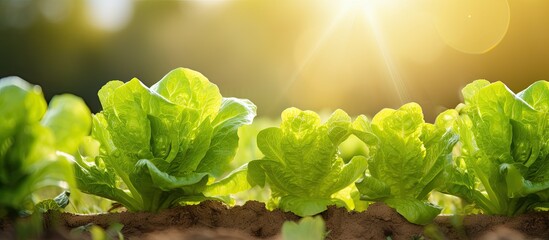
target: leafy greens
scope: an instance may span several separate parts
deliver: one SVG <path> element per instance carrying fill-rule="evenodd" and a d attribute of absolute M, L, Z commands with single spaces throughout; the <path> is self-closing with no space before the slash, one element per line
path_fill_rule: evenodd
<path fill-rule="evenodd" d="M 454 165 L 448 171 L 448 180 L 443 190 L 448 193 L 458 196 L 479 208 L 485 213 L 512 216 L 528 211 L 540 206 L 548 207 L 549 203 L 549 125 L 548 121 L 549 113 L 549 83 L 545 81 L 538 81 L 516 95 L 501 82 L 491 83 L 485 80 L 477 80 L 465 87 L 462 91 L 465 102 L 456 109 L 447 111 L 442 114 L 460 135 L 459 152 Z"/>
<path fill-rule="evenodd" d="M 342 110 L 335 111 L 323 125 L 319 116 L 311 111 L 303 111 L 296 108 L 289 108 L 282 112 L 282 122 L 280 128 L 274 127 L 262 130 L 257 137 L 257 145 L 265 157 L 259 160 L 251 161 L 248 165 L 248 179 L 251 185 L 264 186 L 268 183 L 271 188 L 273 197 L 278 200 L 278 206 L 285 211 L 290 211 L 300 216 L 307 216 L 316 214 L 326 210 L 328 205 L 335 205 L 346 206 L 342 200 L 332 197 L 332 195 L 350 185 L 360 177 L 366 168 L 366 159 L 362 156 L 355 156 L 346 164 L 338 153 L 338 147 L 351 133 L 351 118 Z"/>
<path fill-rule="evenodd" d="M 306 217 L 302 218 L 299 222 L 288 221 L 284 222 L 281 230 L 282 240 L 324 240 L 327 234 L 324 219 L 320 216 L 313 217 Z"/>
<path fill-rule="evenodd" d="M 409 103 L 396 110 L 392 109 L 384 109 L 375 115 L 371 122 L 364 116 L 359 116 L 353 126 L 355 135 L 366 143 L 369 147 L 368 158 L 368 170 L 363 179 L 355 184 L 361 194 L 361 199 L 371 201 L 381 201 L 393 208 L 410 222 L 418 224 L 428 224 L 440 213 L 441 209 L 427 202 L 428 193 L 441 183 L 445 167 L 450 163 L 452 149 L 458 137 L 445 127 L 443 121 L 439 120 L 434 124 L 425 123 L 421 107 L 415 103 Z"/>
<path fill-rule="evenodd" d="M 60 186 L 62 182 L 68 181 L 70 185 L 74 186 L 71 166 L 69 161 L 57 154 L 61 151 L 72 155 L 77 152 L 78 145 L 84 136 L 89 134 L 91 122 L 91 113 L 81 98 L 67 94 L 56 96 L 52 99 L 48 107 L 39 86 L 32 85 L 17 77 L 0 78 L 0 217 L 7 215 L 14 215 L 18 211 L 31 209 L 33 204 L 32 194 L 39 189 L 50 186 Z"/>
<path fill-rule="evenodd" d="M 226 173 L 229 163 L 235 155 L 238 142 L 237 130 L 241 125 L 250 124 L 255 116 L 256 106 L 248 100 L 222 97 L 216 85 L 210 82 L 200 73 L 187 69 L 179 68 L 170 72 L 150 88 L 145 87 L 137 78 L 125 83 L 118 81 L 110 81 L 98 93 L 103 110 L 93 116 L 92 137 L 100 143 L 99 156 L 79 159 L 76 168 L 77 184 L 82 191 L 111 199 L 120 203 L 130 210 L 156 211 L 170 207 L 182 202 L 193 202 L 225 195 L 242 189 L 245 182 L 245 169 L 237 169 L 235 173 L 220 181 L 213 183 Z M 237 181 L 244 181 L 242 185 Z"/>

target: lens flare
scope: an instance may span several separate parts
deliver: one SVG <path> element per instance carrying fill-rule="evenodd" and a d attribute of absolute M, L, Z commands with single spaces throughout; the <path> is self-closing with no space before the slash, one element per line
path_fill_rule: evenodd
<path fill-rule="evenodd" d="M 485 53 L 496 47 L 502 40 L 507 32 L 510 20 L 510 10 L 507 0 L 450 0 L 446 1 L 436 1 L 434 12 L 435 14 L 435 24 L 440 35 L 446 44 L 455 49 L 462 52 L 472 54 L 480 54 Z"/>

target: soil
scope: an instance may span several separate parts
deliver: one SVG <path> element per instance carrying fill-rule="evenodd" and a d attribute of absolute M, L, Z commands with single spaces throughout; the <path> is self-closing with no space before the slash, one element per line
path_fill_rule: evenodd
<path fill-rule="evenodd" d="M 296 221 L 300 219 L 298 216 L 278 210 L 272 211 L 266 210 L 263 203 L 250 201 L 244 205 L 229 208 L 219 202 L 207 201 L 198 205 L 180 207 L 157 213 L 132 213 L 128 212 L 91 215 L 76 215 L 68 213 L 51 212 L 45 215 L 45 232 L 42 239 L 80 239 L 87 236 L 71 234 L 71 229 L 94 224 L 106 229 L 114 223 L 123 223 L 122 233 L 126 239 L 274 239 L 280 239 L 280 228 L 285 221 Z M 327 239 L 421 239 L 422 237 L 432 239 L 475 239 L 494 240 L 549 239 L 549 212 L 536 212 L 514 217 L 475 215 L 466 216 L 461 218 L 453 216 L 438 216 L 430 226 L 422 226 L 409 223 L 392 209 L 381 203 L 377 203 L 370 206 L 366 212 L 349 212 L 343 208 L 331 207 L 321 214 L 325 221 L 328 232 Z M 13 223 L 3 219 L 0 223 L 0 239 L 10 239 L 14 237 Z"/>

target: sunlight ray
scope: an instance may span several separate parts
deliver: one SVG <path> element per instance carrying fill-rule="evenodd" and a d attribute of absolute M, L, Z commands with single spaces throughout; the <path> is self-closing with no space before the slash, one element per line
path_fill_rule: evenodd
<path fill-rule="evenodd" d="M 400 104 L 403 104 L 410 101 L 410 100 L 406 85 L 396 67 L 390 55 L 390 53 L 386 45 L 384 40 L 376 18 L 374 8 L 370 6 L 364 9 L 367 18 L 365 18 L 372 30 L 375 42 L 380 52 L 382 58 L 386 67 L 392 84 L 396 91 L 399 98 Z"/>
<path fill-rule="evenodd" d="M 291 76 L 280 95 L 278 101 L 281 101 L 284 97 L 284 95 L 288 93 L 291 88 L 300 77 L 307 66 L 308 66 L 320 49 L 333 33 L 350 10 L 353 5 L 351 4 L 345 4 L 338 12 L 330 22 L 330 23 L 322 33 L 317 42 L 316 41 L 305 55 L 305 56 Z"/>

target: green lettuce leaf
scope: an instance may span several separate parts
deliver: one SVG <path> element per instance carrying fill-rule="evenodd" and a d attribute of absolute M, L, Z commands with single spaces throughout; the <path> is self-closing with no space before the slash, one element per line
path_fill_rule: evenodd
<path fill-rule="evenodd" d="M 405 217 L 408 221 L 417 224 L 426 225 L 431 223 L 434 218 L 439 215 L 443 208 L 425 201 L 412 198 L 391 197 L 384 200 L 384 203 L 393 208 L 401 215 Z"/>
<path fill-rule="evenodd" d="M 454 131 L 460 135 L 459 154 L 457 161 L 448 171 L 448 180 L 443 191 L 463 198 L 488 214 L 515 215 L 534 209 L 538 205 L 543 205 L 549 200 L 543 197 L 548 193 L 549 185 L 549 146 L 548 142 L 549 130 L 547 122 L 549 101 L 549 84 L 545 81 L 539 81 L 533 84 L 519 94 L 515 94 L 501 82 L 490 83 L 485 80 L 478 80 L 464 87 L 463 92 L 465 103 L 450 115 L 444 112 L 447 118 L 453 118 Z"/>
<path fill-rule="evenodd" d="M 35 191 L 45 187 L 54 186 L 60 187 L 63 182 L 68 182 L 70 186 L 74 186 L 71 163 L 64 157 L 62 151 L 69 153 L 76 153 L 79 144 L 83 137 L 89 134 L 91 120 L 89 110 L 85 104 L 80 98 L 70 95 L 55 96 L 48 107 L 39 86 L 32 85 L 17 77 L 0 78 L 0 217 L 7 215 L 12 215 L 18 211 L 31 209 L 34 202 L 33 195 Z"/>
<path fill-rule="evenodd" d="M 325 227 L 325 223 L 323 219 L 319 216 L 313 217 L 306 217 L 302 218 L 299 222 L 287 221 L 283 224 L 281 231 L 283 240 L 322 240 L 326 238 L 327 233 Z"/>
<path fill-rule="evenodd" d="M 452 149 L 457 140 L 457 136 L 447 129 L 444 119 L 439 120 L 434 124 L 424 123 L 422 110 L 417 103 L 409 103 L 396 110 L 392 109 L 384 109 L 374 116 L 371 122 L 365 117 L 358 118 L 353 125 L 355 135 L 364 141 L 370 147 L 368 169 L 364 178 L 356 183 L 358 189 L 363 200 L 384 202 L 394 208 L 410 222 L 418 224 L 428 224 L 442 209 L 427 203 L 427 198 L 430 192 L 442 183 L 445 168 L 450 163 Z"/>
<path fill-rule="evenodd" d="M 255 116 L 256 106 L 248 100 L 233 98 L 223 98 L 215 84 L 211 83 L 200 73 L 187 69 L 180 68 L 172 71 L 151 87 L 147 87 L 136 78 L 128 82 L 112 81 L 106 84 L 98 93 L 103 109 L 93 117 L 92 137 L 100 143 L 100 154 L 92 159 L 79 161 L 77 169 L 77 181 L 82 191 L 108 198 L 121 203 L 131 210 L 157 211 L 185 201 L 198 201 L 222 196 L 209 194 L 228 194 L 250 187 L 240 173 L 234 177 L 228 176 L 222 181 L 217 181 L 228 172 L 230 162 L 236 153 L 238 142 L 237 130 L 240 126 L 251 123 Z"/>
<path fill-rule="evenodd" d="M 41 124 L 51 129 L 55 137 L 56 149 L 71 154 L 75 154 L 77 151 L 82 138 L 90 134 L 91 118 L 91 112 L 81 98 L 68 94 L 64 94 L 62 95 L 54 96 L 50 102 L 48 110 L 41 121 Z"/>
<path fill-rule="evenodd" d="M 338 110 L 333 113 L 326 123 L 321 123 L 320 117 L 312 111 L 303 111 L 296 108 L 288 108 L 282 114 L 282 122 L 280 128 L 275 127 L 262 130 L 257 137 L 257 145 L 265 156 L 263 159 L 251 161 L 248 167 L 248 179 L 251 185 L 265 186 L 267 183 L 271 188 L 273 197 L 280 198 L 279 207 L 285 211 L 290 211 L 301 216 L 307 216 L 316 214 L 326 210 L 328 205 L 346 205 L 343 201 L 332 197 L 332 195 L 350 185 L 360 177 L 366 168 L 366 158 L 357 155 L 346 164 L 338 153 L 338 147 L 351 133 L 351 119 L 344 111 Z"/>

